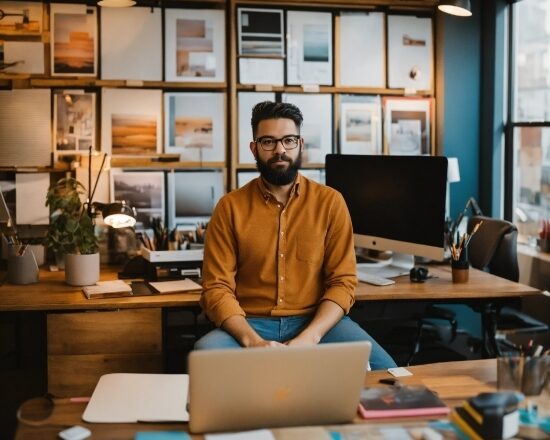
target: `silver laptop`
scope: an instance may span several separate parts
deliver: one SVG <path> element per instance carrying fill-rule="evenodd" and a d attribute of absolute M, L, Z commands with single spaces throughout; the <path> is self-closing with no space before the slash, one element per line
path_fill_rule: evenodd
<path fill-rule="evenodd" d="M 329 424 L 350 422 L 356 414 L 360 393 L 363 388 L 371 346 L 370 342 L 352 342 L 301 347 L 261 348 L 195 351 L 189 355 L 189 430 L 194 433 L 241 430 L 272 427 Z"/>

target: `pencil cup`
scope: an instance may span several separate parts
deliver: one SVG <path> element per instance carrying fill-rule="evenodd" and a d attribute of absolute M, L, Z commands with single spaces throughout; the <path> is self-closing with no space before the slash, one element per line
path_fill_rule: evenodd
<path fill-rule="evenodd" d="M 517 355 L 505 356 L 497 358 L 497 386 L 499 390 L 509 390 L 522 392 L 525 396 L 536 396 L 540 395 L 548 381 L 547 377 L 550 373 L 550 356 L 537 356 L 533 357 Z"/>
<path fill-rule="evenodd" d="M 31 249 L 21 247 L 21 245 L 16 246 L 9 246 L 8 251 L 8 263 L 7 278 L 9 283 L 22 285 L 36 283 L 38 280 L 39 269 L 34 255 Z"/>
<path fill-rule="evenodd" d="M 469 278 L 469 264 L 467 260 L 451 260 L 452 278 L 452 283 L 464 283 L 468 282 Z"/>

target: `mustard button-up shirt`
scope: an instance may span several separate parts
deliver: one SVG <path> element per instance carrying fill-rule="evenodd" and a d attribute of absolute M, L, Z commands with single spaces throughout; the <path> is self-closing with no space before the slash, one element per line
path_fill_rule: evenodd
<path fill-rule="evenodd" d="M 210 319 L 219 327 L 231 315 L 254 316 L 284 316 L 313 314 L 322 300 L 334 301 L 347 313 L 354 302 L 354 293 L 357 282 L 352 228 L 349 213 L 341 194 L 333 189 L 310 180 L 299 173 L 287 203 L 284 207 L 268 190 L 259 177 L 245 186 L 224 196 L 217 205 L 207 228 L 203 267 L 203 293 L 201 297 L 201 305 Z"/>

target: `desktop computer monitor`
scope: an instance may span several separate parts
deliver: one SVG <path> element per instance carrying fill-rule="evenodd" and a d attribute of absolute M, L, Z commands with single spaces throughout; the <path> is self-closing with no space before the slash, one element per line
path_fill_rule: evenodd
<path fill-rule="evenodd" d="M 353 226 L 355 245 L 359 247 L 382 251 L 390 251 L 438 260 L 444 260 L 444 230 L 447 174 L 447 158 L 431 156 L 401 156 L 345 155 L 330 154 L 326 156 L 326 183 L 340 192 L 343 196 L 349 209 Z"/>

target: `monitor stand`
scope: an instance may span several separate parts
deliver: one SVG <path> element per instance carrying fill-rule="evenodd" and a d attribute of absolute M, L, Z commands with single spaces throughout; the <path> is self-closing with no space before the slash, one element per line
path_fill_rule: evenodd
<path fill-rule="evenodd" d="M 365 262 L 357 263 L 357 270 L 361 272 L 384 278 L 392 278 L 403 275 L 409 275 L 410 269 L 414 267 L 414 256 L 407 254 L 403 254 L 394 252 L 391 258 L 381 261 Z"/>

